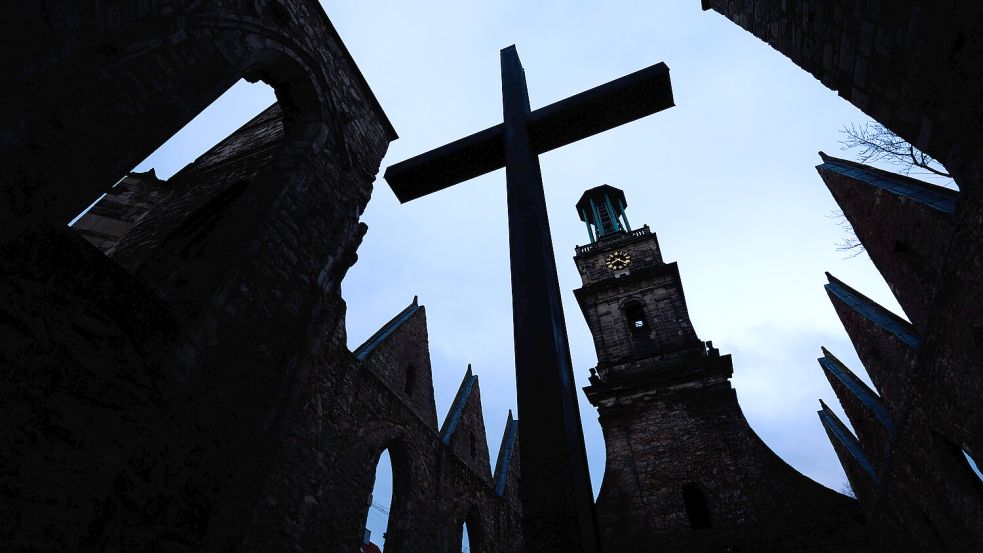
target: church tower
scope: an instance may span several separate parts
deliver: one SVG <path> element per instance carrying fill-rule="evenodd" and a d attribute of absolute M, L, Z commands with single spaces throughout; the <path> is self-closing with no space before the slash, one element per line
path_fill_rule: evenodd
<path fill-rule="evenodd" d="M 793 533 L 805 531 L 810 537 L 841 535 L 844 550 L 854 550 L 859 512 L 855 501 L 815 483 L 788 466 L 759 439 L 747 423 L 729 381 L 733 371 L 731 355 L 721 355 L 711 342 L 701 341 L 691 323 L 677 263 L 665 263 L 657 237 L 647 225 L 632 231 L 625 212 L 628 203 L 622 191 L 606 184 L 586 191 L 575 207 L 587 227 L 590 243 L 576 248 L 575 261 L 584 285 L 574 292 L 594 339 L 598 362 L 584 391 L 598 411 L 607 449 L 606 470 L 597 503 L 597 515 L 606 551 L 651 551 L 654 544 L 678 551 L 745 550 L 767 547 L 769 551 L 805 551 L 811 548 Z"/>

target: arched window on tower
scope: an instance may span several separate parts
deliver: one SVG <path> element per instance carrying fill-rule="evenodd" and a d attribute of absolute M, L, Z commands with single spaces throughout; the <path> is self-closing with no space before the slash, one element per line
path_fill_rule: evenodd
<path fill-rule="evenodd" d="M 625 306 L 624 311 L 630 331 L 634 334 L 644 334 L 648 332 L 650 328 L 643 306 L 640 302 L 634 301 Z"/>
<path fill-rule="evenodd" d="M 412 397 L 416 384 L 416 368 L 414 364 L 409 364 L 406 369 L 404 383 L 404 392 L 407 396 Z"/>
<path fill-rule="evenodd" d="M 692 529 L 705 529 L 711 527 L 711 520 L 709 508 L 703 491 L 696 484 L 685 484 L 682 488 L 683 500 Z"/>

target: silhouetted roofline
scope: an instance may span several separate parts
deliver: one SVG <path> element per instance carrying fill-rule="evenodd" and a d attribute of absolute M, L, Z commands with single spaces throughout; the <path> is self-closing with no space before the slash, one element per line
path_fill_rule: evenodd
<path fill-rule="evenodd" d="M 823 425 L 828 429 L 831 435 L 835 437 L 861 467 L 865 470 L 875 483 L 879 483 L 879 479 L 872 465 L 860 446 L 858 440 L 822 400 L 820 400 L 821 410 L 817 412 Z"/>
<path fill-rule="evenodd" d="M 354 351 L 353 353 L 359 361 L 364 361 L 370 353 L 383 342 L 398 328 L 404 323 L 423 306 L 419 305 L 417 296 L 414 296 L 412 303 L 382 327 Z"/>
<path fill-rule="evenodd" d="M 456 429 L 471 391 L 477 380 L 477 376 L 473 375 L 471 365 L 469 364 L 464 378 L 458 391 L 450 411 L 441 428 L 440 439 L 445 445 L 449 445 L 451 437 Z"/>
<path fill-rule="evenodd" d="M 883 189 L 897 195 L 907 197 L 945 213 L 953 213 L 959 193 L 950 189 L 925 182 L 906 175 L 901 175 L 863 164 L 830 156 L 820 150 L 819 154 L 825 163 L 816 166 L 817 170 L 826 169 L 848 177 L 861 180 L 869 184 Z"/>
<path fill-rule="evenodd" d="M 513 418 L 512 411 L 509 409 L 508 417 L 493 476 L 493 481 L 496 495 L 503 496 L 507 482 L 517 437 L 518 421 Z"/>
<path fill-rule="evenodd" d="M 345 58 L 349 63 L 358 83 L 362 85 L 367 98 L 371 106 L 380 118 L 389 135 L 390 142 L 399 138 L 393 125 L 378 100 L 347 47 L 320 2 L 310 2 L 316 6 L 315 11 L 320 14 L 330 32 L 336 40 L 341 51 Z"/>
<path fill-rule="evenodd" d="M 818 359 L 822 368 L 845 386 L 864 405 L 872 411 L 879 422 L 892 434 L 894 433 L 894 424 L 881 399 L 874 391 L 861 380 L 847 367 L 824 347 L 822 349 L 824 357 Z"/>
<path fill-rule="evenodd" d="M 916 349 L 920 346 L 921 339 L 911 323 L 893 313 L 826 272 L 829 283 L 824 287 L 852 309 L 890 333 L 909 346 Z"/>

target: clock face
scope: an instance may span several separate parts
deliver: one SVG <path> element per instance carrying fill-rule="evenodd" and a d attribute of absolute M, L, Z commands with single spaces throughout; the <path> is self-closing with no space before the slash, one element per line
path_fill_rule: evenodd
<path fill-rule="evenodd" d="M 605 265 L 612 270 L 620 270 L 625 268 L 631 263 L 631 256 L 627 252 L 618 250 L 613 252 L 606 257 Z"/>

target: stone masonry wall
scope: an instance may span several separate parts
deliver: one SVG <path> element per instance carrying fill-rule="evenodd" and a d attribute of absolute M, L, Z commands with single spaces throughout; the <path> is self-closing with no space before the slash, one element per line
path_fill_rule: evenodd
<path fill-rule="evenodd" d="M 705 0 L 702 7 L 717 11 L 765 41 L 882 124 L 943 163 L 961 189 L 949 217 L 927 217 L 920 200 L 891 198 L 894 210 L 870 210 L 869 198 L 885 197 L 884 191 L 852 191 L 843 184 L 865 187 L 871 183 L 828 181 L 832 192 L 901 303 L 909 313 L 921 337 L 916 359 L 899 386 L 905 390 L 903 408 L 894 412 L 898 430 L 874 501 L 865 503 L 878 547 L 886 551 L 970 550 L 983 539 L 983 487 L 969 469 L 963 453 L 983 459 L 983 411 L 978 400 L 983 390 L 979 368 L 983 363 L 983 214 L 983 160 L 979 155 L 983 122 L 979 97 L 983 67 L 983 6 L 975 2 L 909 0 L 900 2 L 870 2 L 847 0 L 832 2 L 788 2 L 776 0 Z M 898 228 L 920 228 L 919 236 L 932 242 L 931 251 L 917 241 L 906 248 L 891 247 Z M 927 279 L 911 278 L 918 263 L 926 269 Z M 855 342 L 859 350 L 872 349 L 867 339 Z M 876 361 L 867 370 L 885 371 Z M 898 393 L 885 388 L 885 399 Z"/>
<path fill-rule="evenodd" d="M 360 361 L 350 354 L 339 353 L 320 359 L 313 378 L 315 394 L 309 398 L 288 434 L 286 443 L 263 487 L 263 498 L 253 510 L 253 529 L 242 543 L 241 550 L 258 552 L 286 549 L 297 551 L 357 551 L 363 533 L 378 459 L 383 450 L 388 450 L 393 470 L 393 493 L 385 545 L 387 552 L 433 551 L 443 553 L 459 552 L 462 524 L 468 520 L 472 552 L 518 552 L 521 545 L 521 513 L 509 499 L 514 490 L 501 497 L 495 494 L 492 484 L 478 394 L 471 396 L 469 411 L 477 415 L 477 422 L 468 417 L 461 418 L 450 446 L 441 442 L 434 417 L 422 416 L 414 399 L 403 393 L 403 370 L 409 361 L 430 368 L 425 313 L 422 307 Z M 432 413 L 432 383 L 428 372 L 419 376 L 417 392 L 430 399 Z M 343 332 L 324 337 L 335 346 L 345 344 Z M 480 448 L 473 457 L 467 448 L 473 432 Z M 465 449 L 454 446 L 462 435 Z M 509 478 L 518 478 L 518 463 Z M 475 471 L 475 459 L 485 470 Z M 324 351 L 338 351 L 333 345 Z"/>
<path fill-rule="evenodd" d="M 960 551 L 972 548 L 983 536 L 983 485 L 970 469 L 963 452 L 979 459 L 982 412 L 975 398 L 983 386 L 977 367 L 983 359 L 979 340 L 970 337 L 979 325 L 977 311 L 981 286 L 975 267 L 979 266 L 980 226 L 973 213 L 980 211 L 972 191 L 956 194 L 924 183 L 885 187 L 883 179 L 869 178 L 884 173 L 857 163 L 851 178 L 820 171 L 867 251 L 918 329 L 917 347 L 902 343 L 870 318 L 834 299 L 834 305 L 866 369 L 892 415 L 897 428 L 878 467 L 879 483 L 861 501 L 873 525 L 878 548 L 887 551 Z M 879 447 L 860 441 L 868 455 L 877 458 Z M 894 183 L 908 184 L 905 177 L 893 176 Z M 871 430 L 861 426 L 856 433 L 862 437 Z M 845 408 L 850 401 L 837 391 Z M 853 425 L 872 424 L 859 419 Z M 828 161 L 819 168 L 831 167 Z"/>
<path fill-rule="evenodd" d="M 656 546 L 675 551 L 716 551 L 728 546 L 730 551 L 867 551 L 861 517 L 855 502 L 821 486 L 795 471 L 774 454 L 749 427 L 729 384 L 711 379 L 704 384 L 690 383 L 675 386 L 631 387 L 631 400 L 624 391 L 611 404 L 600 399 L 599 413 L 605 436 L 607 459 L 604 481 L 598 500 L 598 510 L 606 547 L 622 551 L 647 551 Z M 710 528 L 695 528 L 684 501 L 684 485 L 699 489 L 709 512 Z"/>
<path fill-rule="evenodd" d="M 323 339 L 342 327 L 344 308 L 338 288 L 366 228 L 356 220 L 365 206 L 382 156 L 395 134 L 319 4 L 311 0 L 213 3 L 167 2 L 77 4 L 59 1 L 13 7 L 4 20 L 19 26 L 4 34 L 7 78 L 2 88 L 0 164 L 6 169 L 0 188 L 0 246 L 5 254 L 0 286 L 0 332 L 14 339 L 2 342 L 4 417 L 0 446 L 4 462 L 0 492 L 5 509 L 0 539 L 11 551 L 190 551 L 234 549 L 246 531 L 259 492 L 295 419 L 314 394 L 313 367 L 344 352 L 340 345 Z M 145 217 L 133 223 L 111 260 L 63 226 L 69 219 L 241 77 L 268 81 L 277 92 L 279 104 L 188 168 Z M 343 371 L 348 364 L 322 367 L 322 372 Z"/>

